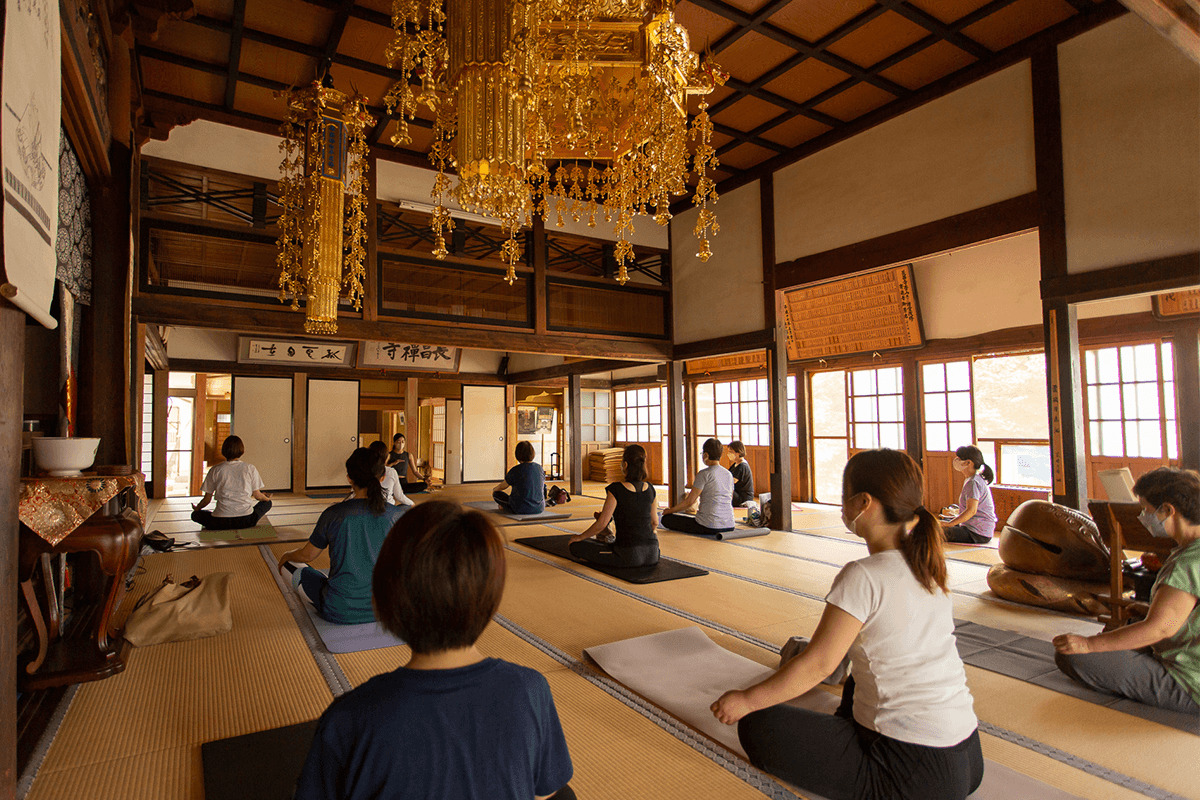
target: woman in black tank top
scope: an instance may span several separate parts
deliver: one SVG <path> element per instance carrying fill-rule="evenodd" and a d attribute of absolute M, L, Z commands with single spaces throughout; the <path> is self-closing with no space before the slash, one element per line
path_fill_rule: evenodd
<path fill-rule="evenodd" d="M 645 466 L 646 453 L 642 446 L 634 444 L 626 447 L 623 454 L 625 482 L 615 482 L 607 486 L 604 507 L 596 515 L 596 521 L 585 531 L 570 539 L 570 551 L 575 557 L 603 566 L 629 567 L 654 565 L 659 561 L 659 547 L 655 530 L 658 523 L 657 498 L 654 486 L 647 481 Z M 614 522 L 616 530 L 615 540 L 609 542 L 599 541 L 593 538 L 606 530 L 610 520 Z"/>

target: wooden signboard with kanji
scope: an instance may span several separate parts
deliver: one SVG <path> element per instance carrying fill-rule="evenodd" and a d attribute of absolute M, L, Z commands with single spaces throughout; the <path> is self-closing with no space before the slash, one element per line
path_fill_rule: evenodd
<path fill-rule="evenodd" d="M 784 293 L 784 319 L 788 337 L 789 360 L 797 361 L 915 347 L 923 344 L 923 336 L 911 265 L 904 265 L 790 290 Z"/>
<path fill-rule="evenodd" d="M 1200 289 L 1194 289 L 1154 295 L 1154 314 L 1161 318 L 1165 318 L 1185 316 L 1194 316 L 1200 314 Z"/>

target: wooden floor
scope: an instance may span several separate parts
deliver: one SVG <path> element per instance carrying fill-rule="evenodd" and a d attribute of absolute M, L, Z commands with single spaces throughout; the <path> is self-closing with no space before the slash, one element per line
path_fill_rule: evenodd
<path fill-rule="evenodd" d="M 845 531 L 836 508 L 805 505 L 796 509 L 794 532 L 719 543 L 668 532 L 660 535 L 663 554 L 710 569 L 707 577 L 634 586 L 511 543 L 507 589 L 497 618 L 479 642 L 484 654 L 522 663 L 547 675 L 576 765 L 572 784 L 582 798 L 725 798 L 793 796 L 719 747 L 615 689 L 582 662 L 587 646 L 698 624 L 716 643 L 768 666 L 777 663 L 776 649 L 792 634 L 811 635 L 830 583 L 842 563 L 866 555 L 865 546 Z M 130 598 L 159 583 L 167 571 L 177 576 L 232 571 L 234 631 L 219 637 L 134 650 L 124 674 L 78 688 L 29 788 L 29 773 L 22 780 L 30 798 L 125 798 L 144 800 L 203 797 L 200 746 L 203 742 L 313 719 L 331 701 L 334 691 L 297 626 L 256 541 L 147 556 Z M 1200 741 L 1196 736 L 968 665 L 968 680 L 984 730 L 983 749 L 988 758 L 1084 798 L 1200 798 L 1200 772 L 1193 767 Z M 1095 632 L 1095 622 L 1008 603 L 990 595 L 984 579 L 995 549 L 951 546 L 950 574 L 956 617 L 1046 640 L 1063 631 Z M 304 538 L 330 500 L 278 494 L 269 518 L 284 538 Z M 568 506 L 570 521 L 504 528 L 508 539 L 583 530 L 601 505 L 602 485 L 589 484 Z M 351 686 L 405 662 L 407 647 L 335 656 L 335 671 Z M 153 502 L 149 527 L 189 541 L 195 539 L 186 499 Z M 491 487 L 473 484 L 413 498 L 486 499 Z M 290 545 L 267 541 L 275 554 Z"/>

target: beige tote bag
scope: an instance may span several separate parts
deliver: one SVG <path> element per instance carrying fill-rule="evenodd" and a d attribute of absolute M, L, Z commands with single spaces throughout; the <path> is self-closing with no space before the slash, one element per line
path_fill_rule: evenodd
<path fill-rule="evenodd" d="M 205 638 L 227 632 L 232 629 L 229 586 L 232 572 L 217 572 L 201 578 L 193 575 L 189 580 L 176 584 L 169 573 L 162 585 L 139 598 L 126 622 L 124 637 L 135 646 L 146 646 L 160 643 Z"/>

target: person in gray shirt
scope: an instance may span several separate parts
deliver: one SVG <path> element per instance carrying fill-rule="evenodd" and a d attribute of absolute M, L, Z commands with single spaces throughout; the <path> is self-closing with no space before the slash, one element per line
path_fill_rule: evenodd
<path fill-rule="evenodd" d="M 732 498 L 734 482 L 732 474 L 719 463 L 723 450 L 722 443 L 713 437 L 704 442 L 701 453 L 705 468 L 697 472 L 689 494 L 679 503 L 664 512 L 661 521 L 662 527 L 690 534 L 711 535 L 734 530 Z M 694 504 L 699 497 L 699 509 L 695 515 L 680 513 Z"/>

